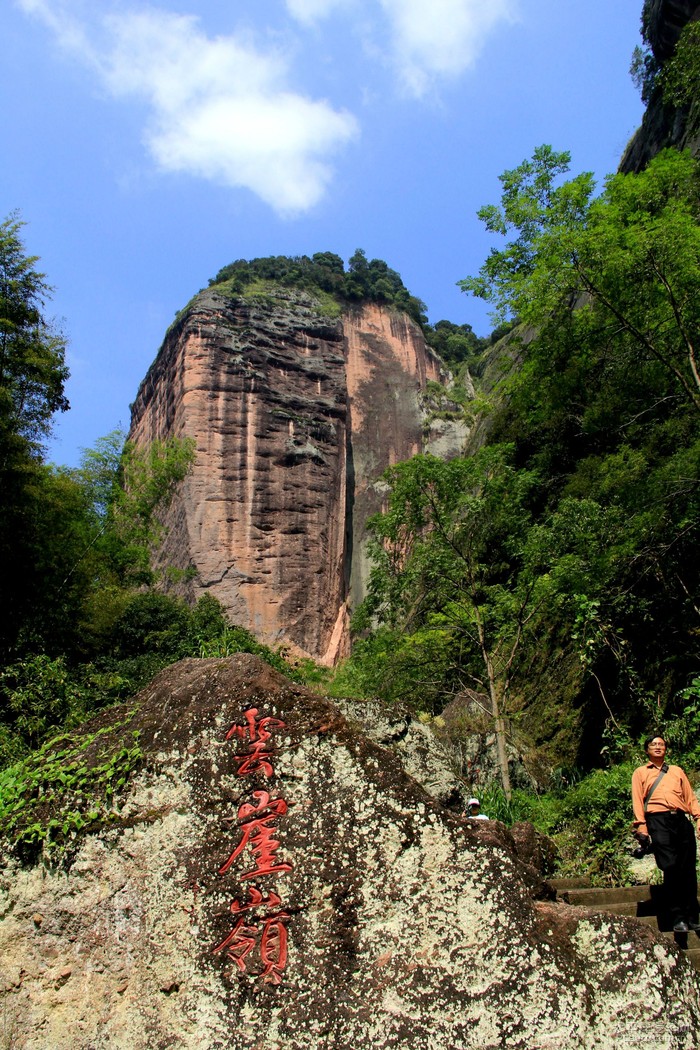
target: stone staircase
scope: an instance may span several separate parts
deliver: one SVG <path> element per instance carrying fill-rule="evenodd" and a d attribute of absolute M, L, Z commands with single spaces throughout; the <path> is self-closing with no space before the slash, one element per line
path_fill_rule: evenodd
<path fill-rule="evenodd" d="M 584 907 L 616 915 L 629 917 L 653 927 L 666 938 L 675 942 L 691 964 L 700 970 L 700 936 L 692 932 L 685 934 L 674 933 L 671 928 L 672 924 L 663 908 L 661 886 L 645 885 L 606 888 L 592 887 L 586 879 L 549 879 L 549 883 L 556 889 L 557 899 L 571 905 Z"/>

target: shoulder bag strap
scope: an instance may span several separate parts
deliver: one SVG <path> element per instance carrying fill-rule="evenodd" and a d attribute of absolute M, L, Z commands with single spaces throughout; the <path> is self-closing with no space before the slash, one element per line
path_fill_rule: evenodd
<path fill-rule="evenodd" d="M 655 790 L 663 777 L 667 773 L 669 768 L 667 764 L 663 763 L 659 774 L 644 797 L 643 802 L 645 815 L 647 813 L 648 803 Z"/>

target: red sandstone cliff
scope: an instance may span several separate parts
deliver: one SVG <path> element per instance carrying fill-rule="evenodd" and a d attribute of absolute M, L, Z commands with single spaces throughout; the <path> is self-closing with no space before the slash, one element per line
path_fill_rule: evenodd
<path fill-rule="evenodd" d="M 197 571 L 187 588 L 191 598 L 208 590 L 222 602 L 233 620 L 269 644 L 286 643 L 330 664 L 348 651 L 348 606 L 361 598 L 366 574 L 364 544 L 366 519 L 380 508 L 382 487 L 378 480 L 387 466 L 421 451 L 423 426 L 419 397 L 428 380 L 440 379 L 440 364 L 409 317 L 372 303 L 350 309 L 336 320 L 323 315 L 311 294 L 281 289 L 265 299 L 229 299 L 212 289 L 199 294 L 171 330 L 139 391 L 132 412 L 131 438 L 140 444 L 171 435 L 195 437 L 197 450 L 195 466 L 167 515 L 168 534 L 159 557 L 163 563 Z"/>

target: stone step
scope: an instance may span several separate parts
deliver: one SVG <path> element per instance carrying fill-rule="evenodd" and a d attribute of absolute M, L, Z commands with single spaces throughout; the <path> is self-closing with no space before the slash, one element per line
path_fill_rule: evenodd
<path fill-rule="evenodd" d="M 628 902 L 605 904 L 599 906 L 597 910 L 602 910 L 610 914 L 630 917 L 639 918 L 639 903 L 635 901 L 628 901 Z M 648 917 L 656 921 L 655 914 Z"/>
<path fill-rule="evenodd" d="M 564 889 L 558 892 L 558 897 L 570 904 L 592 907 L 598 905 L 619 904 L 652 900 L 658 893 L 661 887 L 652 887 L 648 885 L 637 885 L 625 887 L 593 887 Z"/>
<path fill-rule="evenodd" d="M 659 929 L 658 920 L 656 915 L 651 914 L 649 915 L 633 915 L 628 917 L 635 918 L 636 921 L 648 925 L 658 932 L 662 932 Z"/>
<path fill-rule="evenodd" d="M 592 888 L 594 887 L 560 885 L 556 887 L 558 899 L 574 906 L 586 907 L 603 913 L 629 918 L 653 928 L 667 940 L 675 942 L 688 960 L 696 969 L 700 970 L 700 937 L 692 931 L 688 934 L 675 934 L 671 929 L 659 929 L 658 906 L 661 902 L 662 887 L 658 886 L 640 885 L 627 887 Z"/>
<path fill-rule="evenodd" d="M 655 915 L 631 917 L 636 921 L 649 926 L 666 939 L 673 940 L 682 945 L 684 941 L 687 941 L 689 949 L 694 949 L 700 951 L 700 938 L 697 933 L 691 931 L 687 934 L 676 934 L 669 928 L 660 929 Z"/>
<path fill-rule="evenodd" d="M 548 879 L 549 884 L 558 892 L 568 889 L 591 887 L 590 879 L 586 877 L 564 877 L 560 878 L 554 878 Z"/>

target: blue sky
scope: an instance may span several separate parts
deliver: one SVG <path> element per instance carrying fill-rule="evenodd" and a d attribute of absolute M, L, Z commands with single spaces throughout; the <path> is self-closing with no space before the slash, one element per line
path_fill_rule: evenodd
<path fill-rule="evenodd" d="M 477 271 L 491 244 L 475 215 L 479 206 L 499 200 L 499 173 L 520 163 L 540 143 L 572 151 L 572 171 L 593 170 L 599 179 L 614 170 L 643 110 L 627 71 L 638 38 L 641 0 L 287 0 L 234 0 L 229 4 L 175 0 L 149 5 L 127 0 L 0 0 L 2 17 L 0 215 L 21 211 L 27 251 L 38 256 L 55 293 L 48 312 L 59 320 L 69 340 L 71 410 L 58 418 L 48 458 L 70 465 L 100 436 L 129 421 L 129 406 L 175 312 L 224 265 L 238 258 L 334 251 L 346 260 L 358 246 L 398 270 L 412 293 L 426 301 L 430 319 L 470 323 L 480 335 L 490 330 L 486 307 L 457 290 L 456 281 Z"/>

